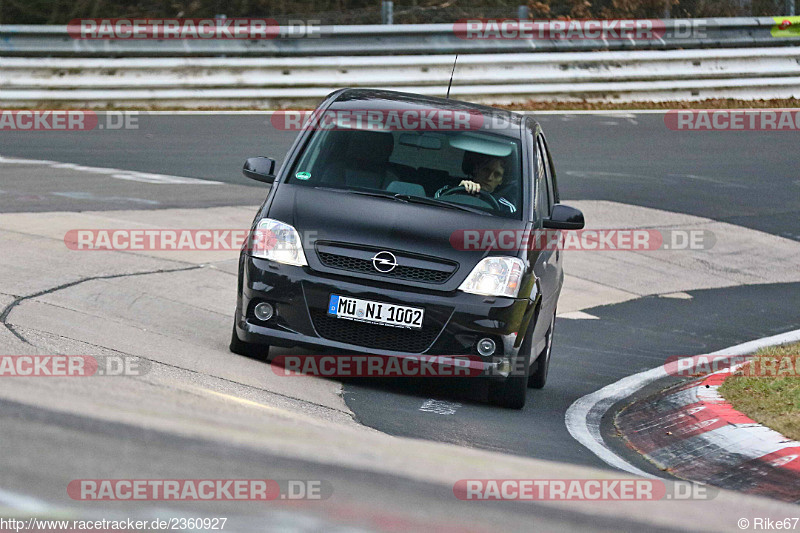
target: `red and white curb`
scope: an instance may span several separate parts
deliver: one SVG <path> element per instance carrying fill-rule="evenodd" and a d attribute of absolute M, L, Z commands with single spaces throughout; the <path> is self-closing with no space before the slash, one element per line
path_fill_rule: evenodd
<path fill-rule="evenodd" d="M 647 385 L 677 373 L 667 365 L 663 365 L 652 369 L 629 376 L 575 401 L 568 409 L 565 416 L 565 423 L 572 436 L 610 466 L 638 475 L 651 478 L 655 477 L 634 466 L 618 455 L 605 443 L 600 430 L 601 421 L 614 404 L 631 396 Z M 707 355 L 736 357 L 753 353 L 760 348 L 800 341 L 800 329 L 785 333 L 752 341 L 724 349 Z M 740 446 L 729 450 L 714 446 L 718 454 L 726 454 L 734 464 L 738 458 L 747 458 L 744 462 L 758 461 L 754 467 L 768 465 L 772 457 L 762 462 L 752 454 L 740 455 Z M 732 429 L 725 429 L 714 436 L 721 436 L 716 442 L 720 445 L 736 446 L 744 436 L 741 431 L 731 434 Z M 780 472 L 787 472 L 792 475 L 793 483 L 800 486 L 798 473 L 787 468 L 780 468 Z M 677 416 L 682 413 L 671 413 L 667 409 L 656 417 Z M 689 395 L 692 384 L 682 386 L 681 392 L 685 395 Z M 716 477 L 722 480 L 728 473 L 724 470 L 715 471 Z M 680 450 L 664 450 L 661 460 L 665 460 L 669 453 L 678 453 Z M 693 463 L 690 457 L 679 454 L 680 460 Z M 756 457 L 763 457 L 772 453 L 778 458 L 782 452 L 773 451 Z M 649 423 L 656 424 L 661 423 L 661 418 L 650 418 Z M 703 479 L 702 475 L 694 474 L 693 479 Z M 692 437 L 692 430 L 688 430 L 687 437 Z M 726 422 L 724 426 L 736 427 Z M 752 429 L 756 432 L 766 432 L 762 430 Z M 775 441 L 766 440 L 774 446 Z M 735 464 L 743 465 L 743 460 Z M 756 448 L 754 454 L 762 449 Z M 696 423 L 708 423 L 704 420 Z M 756 435 L 752 431 L 747 435 Z M 746 441 L 752 444 L 752 438 Z M 745 424 L 755 424 L 751 421 Z"/>
<path fill-rule="evenodd" d="M 648 398 L 635 402 L 616 417 L 616 426 L 629 445 L 661 469 L 676 476 L 742 492 L 767 496 L 791 502 L 800 502 L 800 443 L 787 438 L 777 432 L 759 424 L 734 408 L 718 392 L 718 387 L 742 364 L 710 374 L 699 380 L 668 389 Z"/>

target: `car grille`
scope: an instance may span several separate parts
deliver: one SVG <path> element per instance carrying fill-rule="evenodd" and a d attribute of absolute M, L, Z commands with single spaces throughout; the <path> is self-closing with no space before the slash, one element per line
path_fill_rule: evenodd
<path fill-rule="evenodd" d="M 380 272 L 375 269 L 371 260 L 369 260 L 319 251 L 318 256 L 323 265 L 332 268 L 393 278 L 428 283 L 444 283 L 452 276 L 452 272 L 439 271 L 435 270 L 399 265 L 394 269 L 387 273 Z"/>
<path fill-rule="evenodd" d="M 405 352 L 410 353 L 423 353 L 435 339 L 438 332 L 437 328 L 417 330 L 371 324 L 367 323 L 333 317 L 322 310 L 311 310 L 311 315 L 314 326 L 320 336 L 330 340 L 375 349 Z"/>

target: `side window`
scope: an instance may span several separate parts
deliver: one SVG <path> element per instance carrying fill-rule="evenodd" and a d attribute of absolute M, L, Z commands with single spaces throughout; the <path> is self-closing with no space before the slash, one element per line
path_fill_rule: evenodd
<path fill-rule="evenodd" d="M 541 137 L 537 138 L 537 150 L 538 170 L 541 177 L 542 189 L 542 210 L 548 217 L 551 213 L 554 202 L 554 198 L 552 180 L 549 157 L 543 144 Z"/>
<path fill-rule="evenodd" d="M 547 161 L 546 169 L 550 199 L 551 204 L 560 203 L 556 176 L 554 170 L 554 166 L 545 137 L 542 134 L 539 139 Z"/>
<path fill-rule="evenodd" d="M 545 217 L 550 214 L 548 202 L 547 186 L 546 184 L 545 169 L 543 153 L 537 140 L 535 143 L 536 161 L 536 176 L 535 205 L 536 211 Z"/>

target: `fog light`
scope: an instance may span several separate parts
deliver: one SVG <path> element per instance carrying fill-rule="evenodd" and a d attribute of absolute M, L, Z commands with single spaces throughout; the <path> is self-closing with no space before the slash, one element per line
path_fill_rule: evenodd
<path fill-rule="evenodd" d="M 254 310 L 254 314 L 257 319 L 261 321 L 268 321 L 274 315 L 274 310 L 271 304 L 265 302 L 261 302 L 255 306 Z"/>
<path fill-rule="evenodd" d="M 486 357 L 493 355 L 496 349 L 496 345 L 494 341 L 490 338 L 484 338 L 479 341 L 477 345 L 477 350 L 480 355 Z"/>

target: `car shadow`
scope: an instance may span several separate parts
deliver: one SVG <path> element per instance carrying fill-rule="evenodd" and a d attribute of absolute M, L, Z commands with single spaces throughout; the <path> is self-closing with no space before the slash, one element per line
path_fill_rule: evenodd
<path fill-rule="evenodd" d="M 311 376 L 338 382 L 345 386 L 368 388 L 372 390 L 415 397 L 486 405 L 488 400 L 488 378 L 477 376 L 396 377 L 368 377 L 336 376 L 321 376 L 310 372 Z M 285 370 L 286 356 L 298 355 L 307 356 L 335 356 L 343 354 L 331 351 L 315 351 L 297 348 L 290 349 L 273 347 L 270 351 L 268 363 L 273 366 L 274 370 L 281 369 Z"/>

